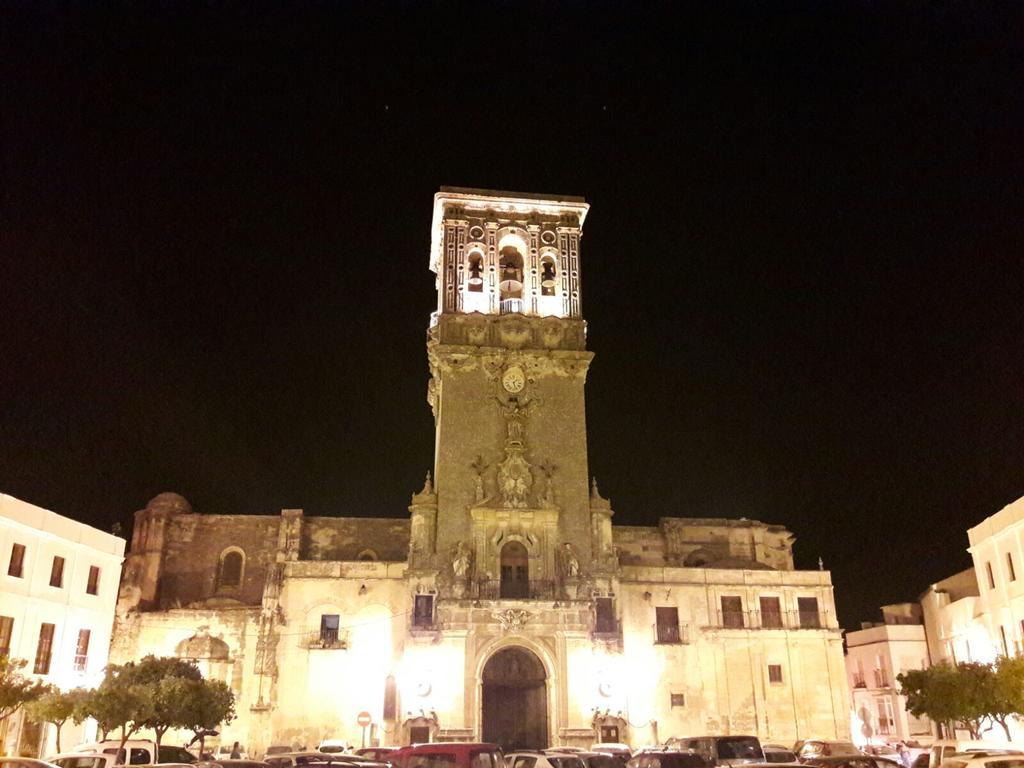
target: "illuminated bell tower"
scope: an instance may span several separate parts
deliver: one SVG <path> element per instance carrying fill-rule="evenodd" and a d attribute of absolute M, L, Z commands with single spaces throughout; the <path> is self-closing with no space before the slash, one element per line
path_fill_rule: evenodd
<path fill-rule="evenodd" d="M 427 394 L 436 422 L 434 482 L 414 498 L 411 564 L 414 569 L 435 568 L 455 596 L 575 597 L 581 584 L 614 569 L 610 506 L 588 484 L 584 385 L 592 354 L 585 349 L 586 331 L 581 312 L 580 241 L 588 205 L 579 197 L 537 195 L 444 187 L 434 198 L 430 268 L 437 274 L 438 307 L 431 317 L 427 346 L 431 377 Z"/>

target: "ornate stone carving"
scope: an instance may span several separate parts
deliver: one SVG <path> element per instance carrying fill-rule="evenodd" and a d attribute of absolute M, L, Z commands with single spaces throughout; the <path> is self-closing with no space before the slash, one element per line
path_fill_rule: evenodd
<path fill-rule="evenodd" d="M 553 485 L 553 476 L 558 467 L 548 458 L 538 466 L 544 475 L 544 487 L 543 492 L 540 497 L 540 505 L 545 508 L 552 508 L 556 506 L 555 501 Z"/>
<path fill-rule="evenodd" d="M 524 508 L 529 506 L 529 495 L 533 482 L 533 478 L 530 465 L 523 456 L 523 448 L 511 448 L 506 449 L 506 457 L 498 466 L 498 484 L 504 506 L 512 508 Z"/>
<path fill-rule="evenodd" d="M 527 610 L 519 609 L 507 609 L 504 611 L 498 611 L 492 612 L 492 615 L 499 623 L 503 632 L 517 632 L 521 631 L 524 625 L 532 618 L 533 614 Z"/>

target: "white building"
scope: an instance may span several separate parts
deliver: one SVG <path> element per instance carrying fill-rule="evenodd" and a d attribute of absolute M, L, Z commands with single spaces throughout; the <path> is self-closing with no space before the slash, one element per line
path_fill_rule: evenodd
<path fill-rule="evenodd" d="M 0 493 L 0 653 L 29 662 L 23 671 L 64 689 L 96 686 L 101 680 L 107 662 L 125 543 L 123 539 Z M 0 726 L 3 754 L 40 755 L 53 750 L 53 734 L 30 722 L 20 712 Z M 62 732 L 62 744 L 73 744 L 90 734 L 82 733 L 82 728 L 67 723 Z"/>
<path fill-rule="evenodd" d="M 979 590 L 984 625 L 995 655 L 1009 655 L 1020 653 L 1024 647 L 1024 547 L 1021 542 L 1024 535 L 1024 496 L 967 531 Z"/>
<path fill-rule="evenodd" d="M 906 711 L 906 698 L 900 695 L 896 677 L 906 671 L 926 668 L 929 664 L 928 648 L 919 604 L 905 603 L 882 607 L 883 621 L 875 624 L 864 623 L 861 630 L 846 633 L 847 650 L 846 665 L 853 703 L 852 737 L 857 744 L 926 739 L 934 734 L 933 724 L 925 718 L 917 718 Z"/>

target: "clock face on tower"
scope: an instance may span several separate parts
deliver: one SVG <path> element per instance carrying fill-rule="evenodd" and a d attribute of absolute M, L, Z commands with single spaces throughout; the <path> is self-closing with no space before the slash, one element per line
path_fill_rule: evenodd
<path fill-rule="evenodd" d="M 511 366 L 505 370 L 501 380 L 503 388 L 509 393 L 516 394 L 522 391 L 526 382 L 525 375 L 519 366 Z"/>

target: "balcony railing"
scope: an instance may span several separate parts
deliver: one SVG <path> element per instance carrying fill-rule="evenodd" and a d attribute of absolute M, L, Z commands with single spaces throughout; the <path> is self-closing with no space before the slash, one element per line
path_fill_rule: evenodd
<path fill-rule="evenodd" d="M 600 619 L 595 622 L 593 633 L 594 636 L 600 638 L 611 638 L 621 636 L 621 623 L 616 619 L 613 618 L 609 619 Z"/>
<path fill-rule="evenodd" d="M 419 615 L 414 613 L 411 616 L 411 628 L 415 631 L 431 631 L 437 628 L 433 614 L 428 615 L 424 614 Z"/>
<path fill-rule="evenodd" d="M 307 632 L 304 638 L 304 647 L 311 649 L 345 649 L 348 645 L 348 637 L 347 630 L 337 629 L 314 629 Z"/>
<path fill-rule="evenodd" d="M 468 596 L 475 599 L 499 600 L 504 599 L 535 600 L 558 600 L 561 596 L 557 582 L 532 580 L 527 582 L 515 580 L 482 580 L 473 582 L 469 585 Z"/>
<path fill-rule="evenodd" d="M 676 624 L 652 624 L 652 628 L 655 644 L 665 645 L 690 644 L 690 633 L 688 624 Z"/>
<path fill-rule="evenodd" d="M 829 627 L 827 612 L 814 612 L 793 610 L 774 612 L 763 612 L 755 610 L 725 611 L 718 610 L 713 613 L 707 626 L 714 628 L 739 629 L 784 629 L 789 630 L 820 629 Z"/>
<path fill-rule="evenodd" d="M 891 683 L 887 671 L 883 669 L 873 669 L 874 688 L 887 688 L 891 687 Z"/>
<path fill-rule="evenodd" d="M 88 661 L 88 656 L 85 654 L 76 654 L 74 658 L 73 667 L 75 672 L 86 672 Z"/>
<path fill-rule="evenodd" d="M 864 676 L 862 673 L 857 672 L 853 674 L 853 688 L 866 688 L 866 684 Z"/>
<path fill-rule="evenodd" d="M 499 306 L 499 313 L 504 314 L 523 313 L 523 299 L 519 298 L 510 298 L 501 300 Z"/>

